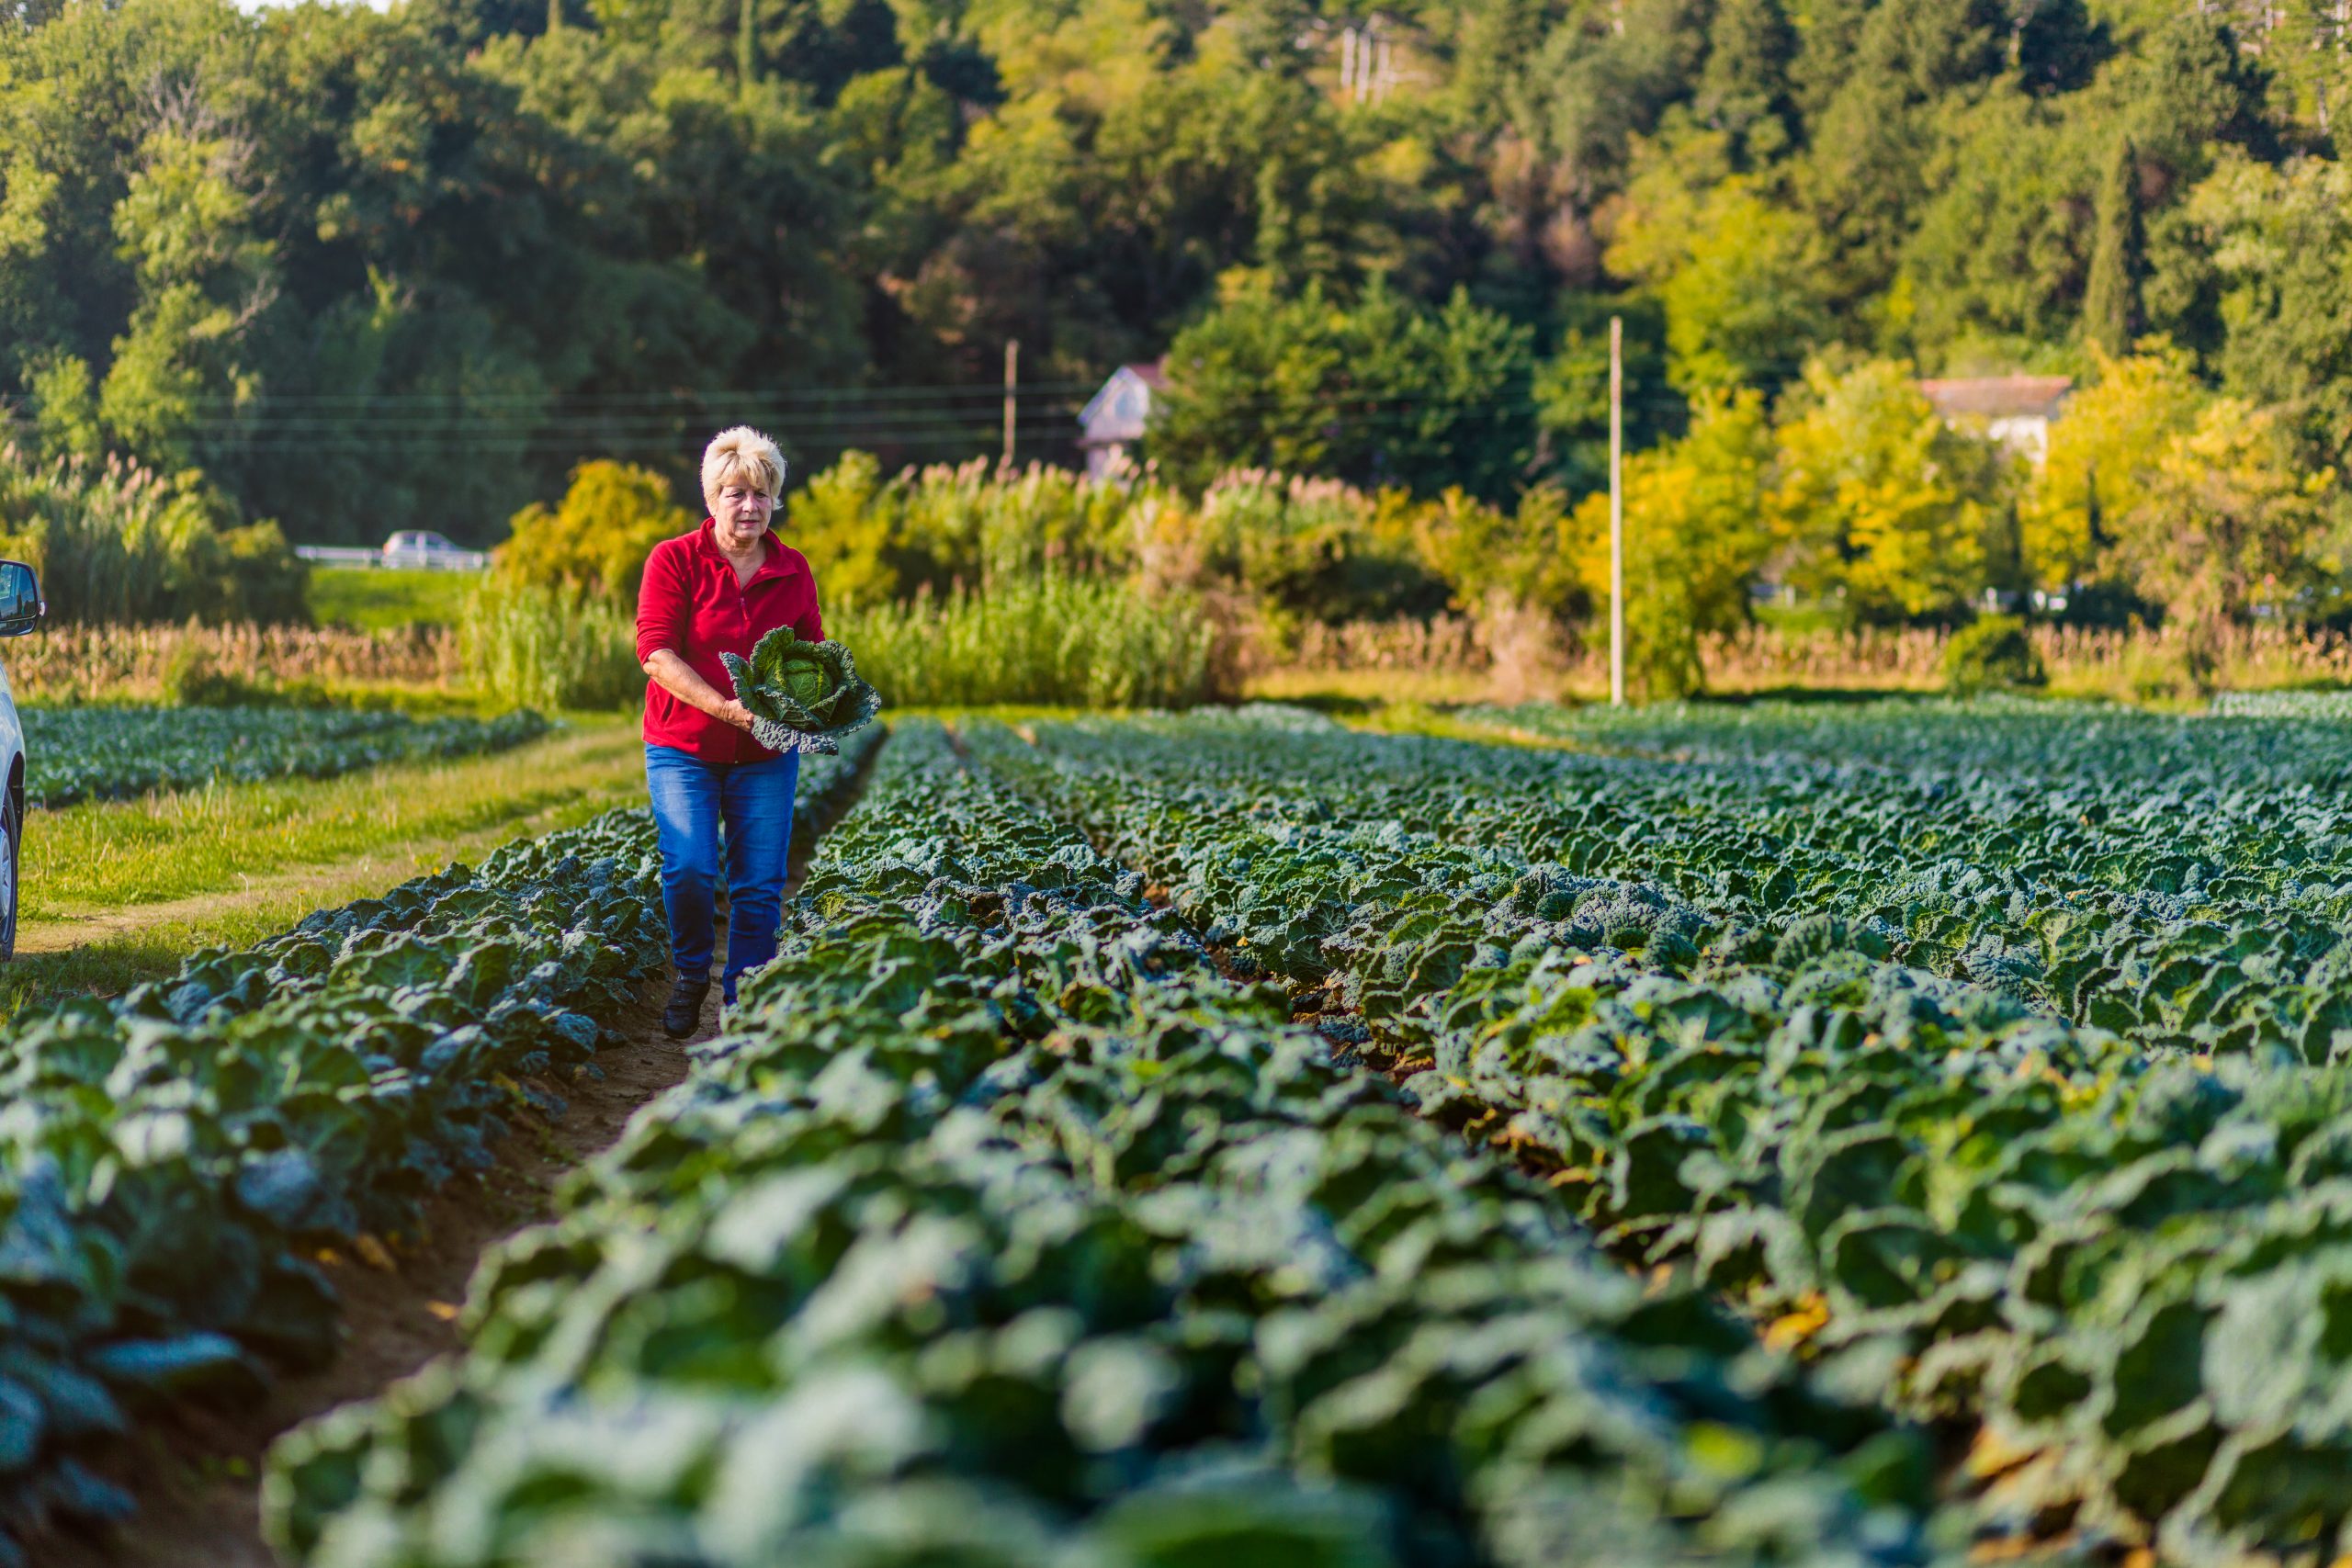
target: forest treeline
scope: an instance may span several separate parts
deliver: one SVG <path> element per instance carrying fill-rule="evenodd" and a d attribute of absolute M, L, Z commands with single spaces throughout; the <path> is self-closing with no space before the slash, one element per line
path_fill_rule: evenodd
<path fill-rule="evenodd" d="M 0 384 L 28 454 L 125 457 L 169 475 L 198 468 L 243 513 L 323 542 L 423 525 L 481 541 L 590 453 L 680 467 L 714 418 L 760 417 L 808 464 L 856 446 L 900 462 L 986 451 L 1004 341 L 1023 343 L 1029 451 L 1052 456 L 1076 398 L 1117 362 L 1156 356 L 1190 329 L 1200 413 L 1170 451 L 1190 471 L 1243 460 L 1501 500 L 1532 478 L 1589 485 L 1602 422 L 1601 321 L 1629 318 L 1634 445 L 1679 433 L 1691 397 L 1731 385 L 1778 389 L 1821 350 L 1908 360 L 1926 372 L 2086 368 L 2086 351 L 2165 335 L 2222 389 L 2282 410 L 2313 462 L 2332 461 L 2352 427 L 2351 212 L 2331 136 L 2352 84 L 2340 7 L 2325 0 L 2188 6 L 2151 0 L 1495 0 L 1353 8 L 1259 0 L 406 0 L 387 16 L 348 5 L 240 13 L 223 0 L 17 0 L 0 34 Z"/>

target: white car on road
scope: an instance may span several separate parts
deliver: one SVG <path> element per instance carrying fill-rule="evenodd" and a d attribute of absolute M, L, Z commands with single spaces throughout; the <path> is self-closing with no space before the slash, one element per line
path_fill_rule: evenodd
<path fill-rule="evenodd" d="M 473 564 L 477 553 L 462 549 L 439 532 L 411 530 L 393 533 L 381 547 L 382 565 L 387 568 L 437 568 Z"/>

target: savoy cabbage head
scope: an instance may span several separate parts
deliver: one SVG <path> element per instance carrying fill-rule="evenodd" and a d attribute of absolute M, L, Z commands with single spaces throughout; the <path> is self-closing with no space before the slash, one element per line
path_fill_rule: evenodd
<path fill-rule="evenodd" d="M 721 657 L 734 681 L 736 696 L 754 716 L 753 738 L 775 750 L 836 751 L 838 739 L 873 720 L 882 703 L 873 686 L 857 676 L 850 650 L 835 641 L 800 641 L 796 628 L 787 626 L 768 633 L 756 643 L 748 660 L 729 652 Z"/>

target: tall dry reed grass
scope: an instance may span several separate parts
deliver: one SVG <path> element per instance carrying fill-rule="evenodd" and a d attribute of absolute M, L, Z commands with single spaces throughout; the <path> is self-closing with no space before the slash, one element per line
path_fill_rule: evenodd
<path fill-rule="evenodd" d="M 1331 626 L 1308 621 L 1292 635 L 1295 651 L 1290 659 L 1273 661 L 1257 648 L 1251 650 L 1252 671 L 1277 665 L 1304 670 L 1415 671 L 1453 667 L 1484 666 L 1491 660 L 1489 651 L 1480 637 L 1477 625 L 1467 616 L 1443 615 L 1427 620 L 1412 619 L 1348 622 Z"/>
<path fill-rule="evenodd" d="M 1250 671 L 1261 682 L 1279 670 L 1292 690 L 1312 675 L 1376 672 L 1457 683 L 1466 672 L 1516 700 L 1530 696 L 1600 697 L 1608 687 L 1606 642 L 1557 646 L 1539 659 L 1531 656 L 1525 630 L 1449 615 L 1426 621 L 1374 622 L 1309 627 L 1294 637 L 1295 656 L 1275 660 L 1253 651 Z M 1928 692 L 1942 687 L 1941 661 L 1951 633 L 1922 627 L 1787 632 L 1758 626 L 1735 635 L 1702 637 L 1701 656 L 1710 694 L 1742 694 L 1790 688 Z M 2188 699 L 2200 694 L 2189 673 L 2189 634 L 2177 627 L 2088 628 L 2040 625 L 2029 630 L 2055 694 L 2140 701 Z M 2352 635 L 2261 623 L 2227 629 L 2221 637 L 2213 687 L 2239 692 L 2352 685 Z"/>
<path fill-rule="evenodd" d="M 0 660 L 17 702 L 42 704 L 164 700 L 170 672 L 197 660 L 253 681 L 284 684 L 344 682 L 447 688 L 461 679 L 456 638 L 447 628 L 425 626 L 379 633 L 296 626 L 161 625 L 115 626 L 68 623 L 48 626 L 26 637 L 0 643 Z"/>

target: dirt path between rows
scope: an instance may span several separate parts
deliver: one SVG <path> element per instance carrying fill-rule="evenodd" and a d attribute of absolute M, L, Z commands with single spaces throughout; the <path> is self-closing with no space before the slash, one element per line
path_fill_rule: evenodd
<path fill-rule="evenodd" d="M 431 1200 L 419 1235 L 321 1255 L 341 1300 L 344 1347 L 332 1366 L 280 1381 L 258 1407 L 236 1410 L 179 1405 L 134 1416 L 133 1438 L 107 1470 L 139 1499 L 139 1513 L 102 1537 L 60 1535 L 29 1541 L 33 1561 L 47 1568 L 281 1568 L 261 1536 L 258 1488 L 266 1450 L 286 1430 L 341 1404 L 372 1396 L 436 1357 L 463 1348 L 457 1319 L 478 1262 L 499 1241 L 553 1215 L 553 1194 L 565 1175 L 616 1142 L 633 1114 L 689 1075 L 691 1045 L 716 1035 L 720 992 L 713 986 L 697 1032 L 686 1042 L 671 1041 L 659 1025 L 670 978 L 666 969 L 613 1024 L 627 1040 L 596 1056 L 604 1077 L 541 1086 L 568 1102 L 560 1118 L 518 1113 L 514 1133 L 496 1146 L 492 1168 L 453 1180 Z M 797 893 L 822 833 L 852 807 L 870 773 L 878 747 L 832 813 L 797 822 L 786 898 Z M 724 911 L 717 933 L 718 953 L 726 951 Z"/>

